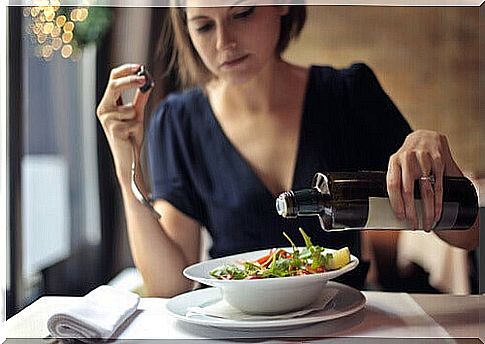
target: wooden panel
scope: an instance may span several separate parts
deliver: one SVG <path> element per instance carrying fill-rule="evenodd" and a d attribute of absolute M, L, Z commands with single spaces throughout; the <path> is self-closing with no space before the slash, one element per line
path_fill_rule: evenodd
<path fill-rule="evenodd" d="M 481 130 L 479 105 L 479 9 L 470 7 L 386 7 L 352 6 L 308 6 L 308 21 L 300 39 L 287 50 L 287 57 L 296 62 L 304 64 L 328 64 L 338 67 L 343 67 L 357 61 L 363 61 L 373 68 L 384 88 L 400 109 L 414 129 L 425 128 L 439 131 L 447 135 L 456 160 L 466 173 L 476 175 L 485 174 L 485 162 L 480 162 L 480 134 Z"/>

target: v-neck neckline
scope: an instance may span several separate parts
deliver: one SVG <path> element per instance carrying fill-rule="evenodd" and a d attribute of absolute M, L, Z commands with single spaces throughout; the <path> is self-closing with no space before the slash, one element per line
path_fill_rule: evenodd
<path fill-rule="evenodd" d="M 251 166 L 249 162 L 231 141 L 224 131 L 222 126 L 216 116 L 208 96 L 199 86 L 198 89 L 208 108 L 209 117 L 217 129 L 220 135 L 234 154 L 245 168 L 248 173 L 264 190 L 266 195 L 273 199 L 277 197 L 268 187 Z M 312 64 L 309 68 L 305 88 L 303 99 L 303 103 L 301 107 L 301 115 L 299 123 L 299 129 L 297 143 L 295 162 L 292 173 L 291 182 L 291 189 L 294 189 L 295 183 L 299 169 L 302 145 L 302 135 L 306 121 L 308 109 L 307 108 L 312 87 L 313 71 L 314 67 Z"/>

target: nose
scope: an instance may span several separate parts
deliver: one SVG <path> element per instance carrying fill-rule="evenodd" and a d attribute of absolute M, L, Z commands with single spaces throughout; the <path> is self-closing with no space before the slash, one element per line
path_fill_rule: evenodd
<path fill-rule="evenodd" d="M 217 35 L 217 42 L 216 46 L 218 50 L 224 50 L 228 49 L 233 48 L 236 46 L 236 42 L 235 37 L 233 33 L 226 25 L 222 24 L 218 26 Z"/>

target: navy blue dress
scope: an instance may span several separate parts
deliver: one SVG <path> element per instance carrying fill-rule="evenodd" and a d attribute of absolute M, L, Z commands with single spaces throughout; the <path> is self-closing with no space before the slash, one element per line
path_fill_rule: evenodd
<path fill-rule="evenodd" d="M 151 120 L 148 132 L 148 155 L 152 185 L 152 197 L 163 199 L 207 228 L 212 237 L 213 244 L 209 252 L 212 258 L 248 251 L 290 245 L 281 233 L 285 231 L 297 245 L 304 245 L 297 228 L 302 227 L 316 244 L 331 248 L 349 247 L 352 254 L 360 256 L 360 237 L 358 232 L 343 232 L 327 233 L 321 229 L 316 217 L 292 219 L 286 219 L 279 216 L 275 209 L 275 198 L 225 135 L 212 110 L 207 97 L 200 88 L 193 88 L 182 92 L 171 94 L 162 102 Z M 311 66 L 308 80 L 295 170 L 292 189 L 308 188 L 315 173 L 321 171 L 387 170 L 388 159 L 402 144 L 411 129 L 399 111 L 382 89 L 370 68 L 363 64 L 354 64 L 348 68 L 339 70 L 326 66 Z M 342 278 L 344 282 L 362 288 L 366 272 L 365 263 L 360 268 Z"/>

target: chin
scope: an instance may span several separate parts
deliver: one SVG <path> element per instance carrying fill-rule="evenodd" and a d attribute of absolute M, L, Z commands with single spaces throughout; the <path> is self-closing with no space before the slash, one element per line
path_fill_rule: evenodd
<path fill-rule="evenodd" d="M 222 80 L 227 83 L 233 85 L 238 85 L 236 86 L 243 85 L 249 82 L 255 78 L 258 72 L 252 69 L 248 68 L 247 69 L 233 70 L 233 71 L 221 73 L 219 76 L 220 80 Z"/>

